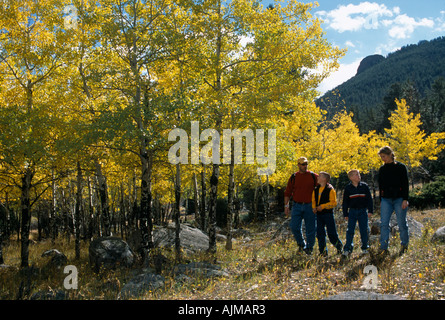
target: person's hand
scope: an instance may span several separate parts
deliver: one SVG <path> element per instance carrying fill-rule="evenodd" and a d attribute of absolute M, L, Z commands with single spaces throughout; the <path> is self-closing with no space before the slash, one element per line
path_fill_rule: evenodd
<path fill-rule="evenodd" d="M 323 209 L 321 205 L 317 207 L 316 206 L 316 211 L 321 212 Z"/>
<path fill-rule="evenodd" d="M 402 209 L 404 210 L 409 206 L 409 202 L 407 200 L 403 200 L 402 205 Z"/>
<path fill-rule="evenodd" d="M 315 208 L 312 209 L 314 214 L 318 213 L 317 212 L 317 209 Z"/>
<path fill-rule="evenodd" d="M 290 211 L 289 207 L 285 207 L 285 217 L 288 218 L 289 216 Z"/>

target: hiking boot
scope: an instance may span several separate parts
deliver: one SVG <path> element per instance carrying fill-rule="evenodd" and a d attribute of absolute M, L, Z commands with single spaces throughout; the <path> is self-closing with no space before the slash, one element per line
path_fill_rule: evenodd
<path fill-rule="evenodd" d="M 399 256 L 401 256 L 408 250 L 408 246 L 402 245 L 400 250 L 399 252 Z"/>
<path fill-rule="evenodd" d="M 328 254 L 327 250 L 322 250 L 324 251 L 320 252 L 319 256 L 323 257 L 327 257 L 328 255 Z"/>
<path fill-rule="evenodd" d="M 297 253 L 300 254 L 305 251 L 304 246 L 299 245 L 298 248 Z"/>
<path fill-rule="evenodd" d="M 386 258 L 389 254 L 389 250 L 387 249 L 379 249 L 378 253 L 378 257 L 382 259 Z"/>

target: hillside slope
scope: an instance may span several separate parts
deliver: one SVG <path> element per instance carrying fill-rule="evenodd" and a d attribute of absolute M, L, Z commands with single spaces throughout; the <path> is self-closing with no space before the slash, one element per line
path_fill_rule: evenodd
<path fill-rule="evenodd" d="M 435 79 L 441 76 L 445 78 L 445 37 L 441 37 L 430 41 L 422 41 L 417 44 L 408 45 L 393 53 L 388 54 L 386 58 L 374 55 L 364 58 L 356 75 L 347 81 L 327 93 L 316 101 L 317 105 L 324 108 L 330 105 L 335 105 L 339 107 L 346 107 L 347 110 L 364 110 L 376 107 L 381 103 L 383 98 L 388 93 L 393 83 L 402 83 L 411 80 L 421 95 L 424 95 L 430 88 Z"/>

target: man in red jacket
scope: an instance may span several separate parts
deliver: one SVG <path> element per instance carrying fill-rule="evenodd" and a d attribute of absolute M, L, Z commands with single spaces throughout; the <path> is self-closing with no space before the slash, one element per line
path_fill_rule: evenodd
<path fill-rule="evenodd" d="M 307 254 L 311 254 L 315 243 L 316 217 L 313 213 L 312 208 L 312 193 L 317 183 L 318 175 L 308 170 L 308 160 L 304 157 L 298 158 L 298 166 L 299 170 L 290 177 L 284 194 L 285 214 L 288 218 L 290 211 L 290 200 L 292 200 L 292 207 L 290 227 L 297 243 L 301 250 L 304 250 Z M 306 233 L 306 242 L 303 237 L 302 232 L 302 222 L 304 218 Z"/>

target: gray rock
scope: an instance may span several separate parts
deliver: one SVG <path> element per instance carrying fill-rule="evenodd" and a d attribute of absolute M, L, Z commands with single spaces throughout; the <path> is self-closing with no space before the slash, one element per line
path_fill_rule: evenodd
<path fill-rule="evenodd" d="M 187 253 L 195 253 L 201 251 L 206 251 L 209 247 L 209 237 L 203 232 L 199 229 L 190 226 L 185 224 L 180 224 L 180 240 L 181 248 Z M 172 223 L 165 227 L 156 228 L 153 232 L 154 245 L 157 247 L 174 248 L 175 246 L 175 225 L 176 224 Z"/>
<path fill-rule="evenodd" d="M 232 232 L 232 236 L 235 238 L 242 238 L 249 237 L 251 236 L 251 232 L 249 230 L 241 229 L 233 229 Z"/>
<path fill-rule="evenodd" d="M 59 269 L 64 266 L 67 265 L 68 261 L 67 257 L 62 253 L 56 249 L 51 249 L 42 253 L 41 257 L 51 257 L 51 259 L 47 266 L 49 267 L 53 267 Z"/>
<path fill-rule="evenodd" d="M 291 219 L 289 218 L 277 226 L 276 230 L 273 235 L 272 238 L 272 240 L 276 240 L 287 239 L 293 236 L 291 231 L 290 226 Z M 303 228 L 304 226 L 304 220 L 303 222 Z"/>
<path fill-rule="evenodd" d="M 330 296 L 322 300 L 404 300 L 406 299 L 402 297 L 397 295 L 391 294 L 381 294 L 369 291 L 365 291 L 354 290 L 350 291 L 346 291 L 336 295 Z"/>
<path fill-rule="evenodd" d="M 7 270 L 13 268 L 12 266 L 4 264 L 0 264 L 0 270 Z"/>
<path fill-rule="evenodd" d="M 102 237 L 92 241 L 89 248 L 89 259 L 90 263 L 97 272 L 100 267 L 109 268 L 113 269 L 119 266 L 128 267 L 132 267 L 134 260 L 134 255 L 132 251 L 127 243 L 121 239 L 116 237 Z"/>
<path fill-rule="evenodd" d="M 381 222 L 382 221 L 378 220 L 370 223 L 370 234 L 372 235 L 376 235 L 380 234 Z"/>
<path fill-rule="evenodd" d="M 30 300 L 66 300 L 68 299 L 68 295 L 65 291 L 59 290 L 55 291 L 51 290 L 47 291 L 39 291 L 33 294 L 30 298 Z"/>
<path fill-rule="evenodd" d="M 436 242 L 440 242 L 445 243 L 445 226 L 441 226 L 443 227 L 438 228 L 433 235 L 431 239 L 431 241 Z"/>
<path fill-rule="evenodd" d="M 119 299 L 124 299 L 135 298 L 140 296 L 150 291 L 153 291 L 164 287 L 165 283 L 165 277 L 151 273 L 143 273 L 134 277 L 127 283 L 123 287 L 119 295 Z"/>
<path fill-rule="evenodd" d="M 188 264 L 180 264 L 174 267 L 174 271 L 177 276 L 181 274 L 188 276 L 202 276 L 207 278 L 229 276 L 229 275 L 226 271 L 222 270 L 220 266 L 205 262 L 193 262 Z"/>
<path fill-rule="evenodd" d="M 422 235 L 423 224 L 417 221 L 412 217 L 411 216 L 407 216 L 408 230 L 410 237 L 421 237 Z M 397 218 L 395 214 L 394 213 L 391 217 L 390 224 L 390 228 L 396 232 L 399 232 L 399 228 L 397 222 Z"/>
<path fill-rule="evenodd" d="M 417 221 L 412 217 L 407 215 L 408 230 L 410 237 L 421 237 L 422 235 L 422 230 L 424 226 L 423 224 Z M 397 219 L 397 218 L 394 212 L 391 216 L 390 223 L 389 222 L 390 230 L 391 234 L 395 235 L 399 230 Z M 372 236 L 373 235 L 375 235 L 380 234 L 381 222 L 380 218 L 379 220 L 373 221 L 370 226 Z"/>

